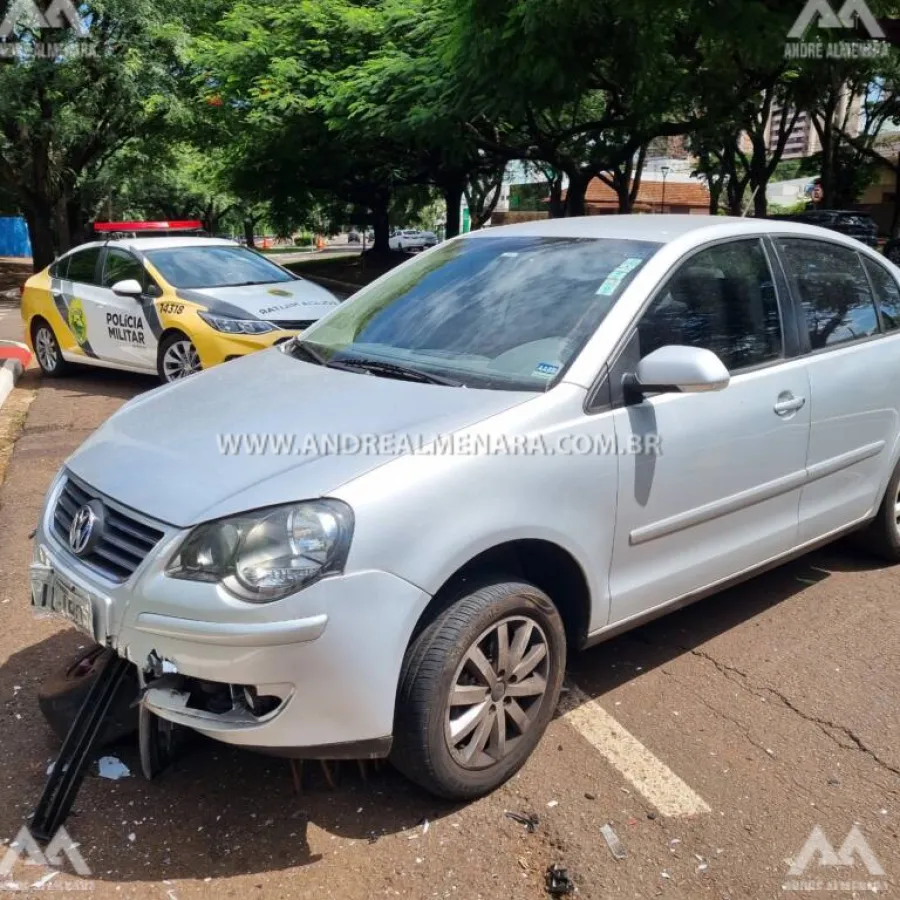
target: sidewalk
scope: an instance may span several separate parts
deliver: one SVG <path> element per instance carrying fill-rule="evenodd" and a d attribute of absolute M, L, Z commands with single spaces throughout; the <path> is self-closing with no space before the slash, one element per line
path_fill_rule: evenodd
<path fill-rule="evenodd" d="M 32 273 L 32 259 L 14 258 L 0 256 L 0 301 L 8 299 L 18 300 L 18 289 Z"/>

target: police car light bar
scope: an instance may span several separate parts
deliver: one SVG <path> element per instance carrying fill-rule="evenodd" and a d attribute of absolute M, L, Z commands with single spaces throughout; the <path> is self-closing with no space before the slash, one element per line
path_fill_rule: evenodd
<path fill-rule="evenodd" d="M 96 222 L 93 229 L 97 232 L 110 232 L 173 231 L 192 231 L 203 230 L 203 223 L 198 220 L 186 220 L 180 221 L 132 222 Z"/>

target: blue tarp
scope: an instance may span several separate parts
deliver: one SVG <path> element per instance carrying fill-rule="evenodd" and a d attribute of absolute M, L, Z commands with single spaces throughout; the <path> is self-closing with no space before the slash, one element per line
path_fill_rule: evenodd
<path fill-rule="evenodd" d="M 30 257 L 32 253 L 26 222 L 21 218 L 6 218 L 0 217 L 0 256 L 17 257 Z"/>

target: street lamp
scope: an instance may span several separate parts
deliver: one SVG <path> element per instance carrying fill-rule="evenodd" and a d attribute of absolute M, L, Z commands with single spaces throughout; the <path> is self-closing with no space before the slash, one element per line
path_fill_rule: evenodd
<path fill-rule="evenodd" d="M 660 212 L 665 214 L 666 179 L 671 167 L 665 165 L 661 167 L 662 180 L 662 188 L 661 207 Z"/>

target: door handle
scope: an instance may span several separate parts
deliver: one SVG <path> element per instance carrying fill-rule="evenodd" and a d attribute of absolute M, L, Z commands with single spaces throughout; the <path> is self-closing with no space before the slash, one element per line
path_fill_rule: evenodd
<path fill-rule="evenodd" d="M 805 404 L 805 397 L 799 397 L 787 392 L 780 395 L 774 406 L 774 412 L 780 416 L 785 416 L 793 412 L 800 410 Z"/>

